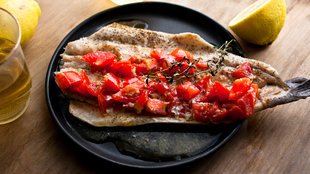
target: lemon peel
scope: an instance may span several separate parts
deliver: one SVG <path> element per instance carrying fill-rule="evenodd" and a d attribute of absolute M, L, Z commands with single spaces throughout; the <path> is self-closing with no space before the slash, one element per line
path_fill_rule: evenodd
<path fill-rule="evenodd" d="M 20 25 L 21 31 L 21 45 L 24 45 L 33 35 L 38 23 L 38 20 L 41 14 L 41 10 L 39 5 L 36 1 L 32 0 L 0 0 L 0 7 L 6 9 L 16 17 Z"/>
<path fill-rule="evenodd" d="M 284 24 L 286 16 L 286 5 L 284 0 L 258 0 L 247 8 L 241 12 L 234 18 L 233 18 L 229 24 L 229 26 L 234 33 L 239 37 L 248 42 L 258 45 L 264 45 L 271 44 L 278 36 Z"/>

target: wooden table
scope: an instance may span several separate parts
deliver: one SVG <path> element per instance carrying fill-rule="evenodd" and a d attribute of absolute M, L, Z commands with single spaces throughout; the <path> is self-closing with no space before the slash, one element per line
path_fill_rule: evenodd
<path fill-rule="evenodd" d="M 83 152 L 64 136 L 57 128 L 48 111 L 45 99 L 45 77 L 48 65 L 53 53 L 60 41 L 77 25 L 91 15 L 116 5 L 108 0 L 98 0 L 94 1 L 82 0 L 38 0 L 42 11 L 38 26 L 32 39 L 23 47 L 24 53 L 32 75 L 33 85 L 29 107 L 23 116 L 14 122 L 9 124 L 0 126 L 0 173 L 113 173 L 124 168 L 94 158 Z M 180 167 L 166 170 L 146 171 L 131 169 L 126 172 L 160 172 L 191 173 L 195 174 L 204 173 L 310 173 L 310 129 L 309 104 L 310 98 L 263 111 L 247 120 L 238 133 L 225 145 L 217 152 L 196 162 Z M 263 61 L 270 64 L 277 69 L 284 81 L 297 76 L 310 77 L 310 3 L 306 1 L 287 0 L 287 16 L 284 27 L 278 38 L 272 45 L 265 47 L 259 47 L 247 44 L 239 40 L 247 55 L 251 58 Z M 190 7 L 211 17 L 227 28 L 228 23 L 235 15 L 254 1 L 238 0 L 231 1 L 225 0 L 170 0 L 170 2 Z"/>

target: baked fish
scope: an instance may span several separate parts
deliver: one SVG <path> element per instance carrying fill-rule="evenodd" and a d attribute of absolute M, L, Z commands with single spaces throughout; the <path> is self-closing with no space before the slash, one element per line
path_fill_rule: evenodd
<path fill-rule="evenodd" d="M 310 95 L 310 81 L 305 78 L 295 78 L 285 82 L 280 77 L 276 70 L 268 64 L 258 61 L 241 57 L 226 51 L 227 45 L 217 48 L 205 41 L 198 34 L 188 33 L 173 34 L 134 28 L 116 23 L 113 23 L 102 28 L 90 36 L 68 43 L 62 56 L 59 72 L 55 72 L 56 82 L 66 96 L 70 98 L 69 112 L 75 117 L 96 127 L 111 126 L 131 126 L 154 123 L 212 124 L 229 123 L 251 116 L 255 112 L 268 108 L 306 98 Z"/>

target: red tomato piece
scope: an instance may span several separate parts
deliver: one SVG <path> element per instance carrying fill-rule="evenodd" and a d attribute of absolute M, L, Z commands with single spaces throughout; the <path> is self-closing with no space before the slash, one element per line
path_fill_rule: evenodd
<path fill-rule="evenodd" d="M 186 74 L 184 73 L 189 74 L 194 74 L 196 69 L 196 68 L 193 67 L 188 69 L 189 65 L 188 62 L 182 62 L 182 65 L 179 72 L 182 74 L 182 73 Z"/>
<path fill-rule="evenodd" d="M 145 84 L 146 83 L 140 80 L 128 85 L 123 88 L 118 92 L 112 95 L 112 98 L 117 101 L 124 103 L 127 103 L 132 102 L 132 103 L 136 102 L 136 101 L 142 92 L 146 89 L 147 85 Z"/>
<path fill-rule="evenodd" d="M 99 81 L 95 81 L 95 82 L 90 83 L 87 85 L 87 89 L 89 93 L 93 96 L 98 97 L 98 94 L 101 94 L 105 88 L 105 84 L 103 82 Z"/>
<path fill-rule="evenodd" d="M 106 86 L 106 90 L 108 90 L 114 92 L 118 92 L 120 89 L 121 84 L 118 78 L 112 73 L 107 73 L 103 78 Z"/>
<path fill-rule="evenodd" d="M 136 70 L 135 66 L 132 65 L 130 61 L 116 61 L 118 62 L 113 62 L 109 68 L 108 67 L 108 71 L 109 71 L 119 76 L 124 77 L 132 77 L 136 76 Z"/>
<path fill-rule="evenodd" d="M 163 75 L 161 72 L 158 72 L 155 74 L 156 78 L 157 76 L 159 80 L 163 82 L 166 82 L 167 80 Z"/>
<path fill-rule="evenodd" d="M 173 56 L 174 56 L 176 61 L 180 61 L 181 60 L 185 57 L 187 58 L 187 54 L 185 50 L 181 48 L 178 48 L 174 50 L 169 54 Z"/>
<path fill-rule="evenodd" d="M 150 92 L 151 91 L 147 90 L 145 91 L 140 95 L 135 104 L 134 109 L 135 109 L 137 113 L 141 113 L 144 108 L 145 104 L 146 105 L 148 98 L 148 96 Z"/>
<path fill-rule="evenodd" d="M 104 95 L 100 93 L 98 95 L 98 103 L 101 113 L 105 114 L 106 113 L 106 109 L 111 106 L 113 106 L 111 105 L 115 102 L 114 101 L 110 95 Z"/>
<path fill-rule="evenodd" d="M 154 86 L 155 91 L 157 92 L 164 97 L 165 100 L 170 100 L 173 96 L 170 88 L 168 84 L 169 83 L 161 82 L 155 82 L 153 86 Z"/>
<path fill-rule="evenodd" d="M 102 67 L 108 65 L 113 62 L 116 57 L 117 56 L 113 54 L 108 52 L 97 51 L 97 52 L 90 53 L 83 56 L 81 59 L 82 60 L 91 64 L 91 66 Z"/>
<path fill-rule="evenodd" d="M 142 75 L 148 72 L 148 68 L 146 64 L 145 63 L 141 63 L 137 64 L 134 63 L 133 65 L 135 68 L 136 74 L 138 75 Z"/>
<path fill-rule="evenodd" d="M 124 78 L 124 79 L 121 86 L 124 87 L 128 85 L 141 80 L 142 79 L 140 79 L 137 77 L 131 77 L 127 78 Z"/>
<path fill-rule="evenodd" d="M 87 84 L 83 82 L 84 83 L 80 83 L 70 86 L 68 89 L 68 90 L 80 95 L 86 97 L 91 97 L 91 96 L 87 89 Z"/>
<path fill-rule="evenodd" d="M 136 69 L 136 73 L 139 75 L 141 75 L 147 72 L 148 70 L 147 66 L 140 57 L 136 56 L 132 56 L 129 60 L 135 68 Z"/>
<path fill-rule="evenodd" d="M 188 81 L 184 82 L 184 84 L 182 84 L 176 87 L 177 92 L 180 96 L 187 101 L 191 100 L 193 98 L 199 94 L 200 92 L 200 91 L 195 85 L 194 86 L 191 82 Z"/>
<path fill-rule="evenodd" d="M 243 110 L 236 104 L 234 103 L 225 103 L 224 105 L 223 103 L 223 108 L 226 108 L 228 112 L 228 116 L 225 121 L 225 122 L 229 123 L 233 122 L 246 118 L 246 117 Z"/>
<path fill-rule="evenodd" d="M 230 93 L 229 89 L 228 89 L 221 84 L 222 83 L 216 82 L 212 85 L 212 87 L 209 92 L 208 94 L 208 98 L 209 100 L 213 100 L 217 98 L 220 102 L 223 102 L 228 100 Z"/>
<path fill-rule="evenodd" d="M 168 57 L 168 53 L 165 51 L 161 49 L 155 49 L 150 52 L 152 53 L 150 53 L 153 58 L 161 60 L 166 59 Z"/>
<path fill-rule="evenodd" d="M 66 72 L 61 72 L 57 73 L 56 78 L 55 76 L 56 82 L 61 90 L 65 90 L 71 86 L 78 83 L 81 83 L 83 80 L 77 72 L 73 71 L 64 71 Z"/>
<path fill-rule="evenodd" d="M 198 89 L 202 91 L 203 90 L 207 91 L 209 87 L 211 84 L 210 79 L 210 75 L 207 76 L 203 78 L 197 82 L 196 87 L 198 87 Z"/>
<path fill-rule="evenodd" d="M 196 67 L 202 69 L 208 69 L 208 65 L 207 61 L 200 60 L 196 63 Z"/>
<path fill-rule="evenodd" d="M 162 60 L 161 59 L 159 63 L 160 65 L 163 69 L 165 73 L 174 73 L 177 69 L 178 68 L 169 69 L 172 65 L 173 62 L 175 62 L 175 57 L 170 55 L 168 57 Z"/>
<path fill-rule="evenodd" d="M 212 122 L 213 123 L 219 123 L 223 120 L 224 120 L 228 113 L 226 109 L 225 108 L 221 108 L 219 104 L 216 102 L 211 103 L 207 102 L 205 103 L 193 103 L 192 106 L 193 111 L 192 111 L 194 119 L 199 122 L 208 123 Z"/>
<path fill-rule="evenodd" d="M 145 106 L 146 111 L 150 112 L 151 113 L 163 115 L 166 115 L 167 114 L 166 109 L 168 105 L 168 102 L 165 102 L 158 99 L 154 99 L 148 98 L 148 99 Z"/>
<path fill-rule="evenodd" d="M 158 64 L 157 59 L 153 58 L 147 58 L 149 59 L 145 59 L 142 61 L 146 66 L 148 71 L 149 71 L 158 67 Z"/>
<path fill-rule="evenodd" d="M 247 92 L 250 88 L 252 84 L 252 81 L 248 78 L 242 78 L 240 79 L 236 79 L 234 82 L 233 86 L 230 91 L 229 100 L 236 100 L 241 97 L 245 94 L 247 93 Z"/>
<path fill-rule="evenodd" d="M 142 59 L 138 56 L 133 56 L 128 60 L 132 63 L 134 63 L 138 64 L 142 63 Z"/>
<path fill-rule="evenodd" d="M 247 78 L 251 77 L 252 73 L 252 70 L 249 63 L 248 62 L 244 62 L 244 63 L 240 65 L 232 72 L 232 76 L 234 76 L 236 78 L 242 78 L 247 77 Z"/>

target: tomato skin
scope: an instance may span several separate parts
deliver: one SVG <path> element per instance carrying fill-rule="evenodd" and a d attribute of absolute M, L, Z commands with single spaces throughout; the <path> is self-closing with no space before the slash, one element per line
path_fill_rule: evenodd
<path fill-rule="evenodd" d="M 124 78 L 123 82 L 122 82 L 121 86 L 124 87 L 128 85 L 141 80 L 140 78 L 136 77 L 131 77 L 127 78 Z"/>
<path fill-rule="evenodd" d="M 106 86 L 106 90 L 108 90 L 114 92 L 118 92 L 120 90 L 121 84 L 118 78 L 112 73 L 107 73 L 103 78 Z"/>
<path fill-rule="evenodd" d="M 146 65 L 147 69 L 147 71 L 149 71 L 158 67 L 158 63 L 157 59 L 153 58 L 147 58 L 149 59 L 144 59 L 142 62 Z"/>
<path fill-rule="evenodd" d="M 105 114 L 106 113 L 106 109 L 111 106 L 113 106 L 111 105 L 115 102 L 114 101 L 110 95 L 104 95 L 100 93 L 98 95 L 98 103 L 101 113 Z"/>
<path fill-rule="evenodd" d="M 144 81 L 138 80 L 140 81 L 137 81 L 124 87 L 118 92 L 112 95 L 112 98 L 117 101 L 124 103 L 128 103 L 130 102 L 135 103 L 138 98 L 143 91 L 146 90 L 146 86 L 147 86 Z"/>
<path fill-rule="evenodd" d="M 234 76 L 236 78 L 243 78 L 245 77 L 250 78 L 252 75 L 252 70 L 249 63 L 248 62 L 244 62 L 244 63 L 240 65 L 232 72 L 232 76 Z"/>
<path fill-rule="evenodd" d="M 199 122 L 208 123 L 215 123 L 215 124 L 219 123 L 223 120 L 224 120 L 227 115 L 228 112 L 227 111 L 225 108 L 221 108 L 219 104 L 216 102 L 211 103 L 209 102 L 205 102 L 203 103 L 193 103 L 192 106 L 192 113 L 195 120 Z"/>
<path fill-rule="evenodd" d="M 105 88 L 105 84 L 103 82 L 99 81 L 95 81 L 95 82 L 90 83 L 87 85 L 87 89 L 89 93 L 93 96 L 98 97 L 98 94 L 103 92 L 104 88 Z"/>
<path fill-rule="evenodd" d="M 145 106 L 146 111 L 150 112 L 151 113 L 163 115 L 167 115 L 166 109 L 168 105 L 168 102 L 165 102 L 158 99 L 154 99 L 148 98 L 148 99 Z"/>
<path fill-rule="evenodd" d="M 176 61 L 179 61 L 185 57 L 187 58 L 187 55 L 185 50 L 181 48 L 178 48 L 174 50 L 169 54 L 173 56 L 174 56 Z"/>
<path fill-rule="evenodd" d="M 160 81 L 164 82 L 168 81 L 167 80 L 163 75 L 161 72 L 157 72 L 155 75 Z"/>
<path fill-rule="evenodd" d="M 233 86 L 230 91 L 229 100 L 236 100 L 241 97 L 245 94 L 247 93 L 247 92 L 250 88 L 252 84 L 252 81 L 248 78 L 242 78 L 240 79 L 236 79 L 234 82 Z"/>
<path fill-rule="evenodd" d="M 108 52 L 96 51 L 98 52 L 89 53 L 83 56 L 81 59 L 83 61 L 90 63 L 90 65 L 99 68 L 101 68 L 106 66 L 113 62 L 116 57 L 117 56 L 113 54 Z"/>
<path fill-rule="evenodd" d="M 82 83 L 83 80 L 77 72 L 73 71 L 63 71 L 65 72 L 60 72 L 55 76 L 56 82 L 61 90 L 65 90 L 71 86 L 75 84 Z"/>
<path fill-rule="evenodd" d="M 209 75 L 205 77 L 198 81 L 196 85 L 197 88 L 202 91 L 203 90 L 208 90 L 209 86 L 211 85 L 210 78 L 212 76 Z"/>
<path fill-rule="evenodd" d="M 168 53 L 165 51 L 161 49 L 156 49 L 152 50 L 150 54 L 151 56 L 152 57 L 156 59 L 161 60 L 166 59 L 168 57 Z"/>
<path fill-rule="evenodd" d="M 151 91 L 147 90 L 145 91 L 140 95 L 135 104 L 134 108 L 138 114 L 141 113 L 144 108 L 145 104 L 146 105 L 148 98 L 148 96 L 150 92 Z"/>
<path fill-rule="evenodd" d="M 200 69 L 208 69 L 208 65 L 207 61 L 200 60 L 196 63 L 196 67 Z"/>
<path fill-rule="evenodd" d="M 177 92 L 184 100 L 188 101 L 195 97 L 196 96 L 200 93 L 200 91 L 195 85 L 194 86 L 191 82 L 187 81 L 182 85 L 182 84 L 176 87 Z"/>
<path fill-rule="evenodd" d="M 224 105 L 223 103 L 223 108 L 226 108 L 228 112 L 228 116 L 225 121 L 225 122 L 229 123 L 239 120 L 246 118 L 244 111 L 236 104 L 234 103 L 225 103 Z"/>
<path fill-rule="evenodd" d="M 224 102 L 228 100 L 230 94 L 230 90 L 225 87 L 220 83 L 219 82 L 215 82 L 212 86 L 212 87 L 209 92 L 208 98 L 209 100 L 213 100 L 217 99 L 221 102 Z"/>
<path fill-rule="evenodd" d="M 131 63 L 128 59 L 128 61 L 124 61 L 120 60 L 122 61 L 116 61 L 111 64 L 110 67 L 107 68 L 108 71 L 113 73 L 117 75 L 117 76 L 126 77 L 132 77 L 136 76 L 136 67 L 133 65 Z"/>

